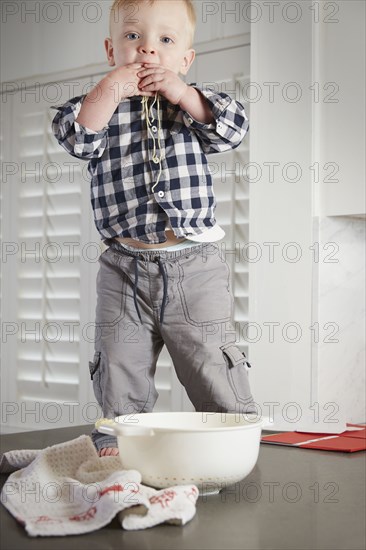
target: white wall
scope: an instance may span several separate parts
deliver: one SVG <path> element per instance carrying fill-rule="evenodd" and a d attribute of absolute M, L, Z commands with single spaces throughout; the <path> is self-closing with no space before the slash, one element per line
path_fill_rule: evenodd
<path fill-rule="evenodd" d="M 85 1 L 70 3 L 61 1 L 55 2 L 40 2 L 31 0 L 26 2 L 22 1 L 4 2 L 1 35 L 1 80 L 5 81 L 61 71 L 105 61 L 103 40 L 108 34 L 108 11 L 110 3 L 106 1 L 92 2 Z M 57 11 L 55 5 L 60 6 Z"/>
<path fill-rule="evenodd" d="M 312 243 L 312 196 L 311 175 L 307 167 L 311 165 L 312 105 L 310 96 L 304 94 L 300 101 L 291 102 L 286 100 L 286 85 L 292 81 L 302 90 L 306 90 L 312 76 L 312 47 L 311 22 L 308 11 L 304 10 L 304 14 L 299 22 L 291 24 L 278 11 L 273 22 L 265 15 L 252 26 L 251 43 L 251 81 L 256 84 L 257 101 L 251 103 L 250 160 L 259 170 L 252 172 L 250 212 L 250 240 L 253 244 L 252 255 L 258 250 L 258 261 L 251 261 L 249 275 L 250 293 L 249 317 L 254 324 L 250 338 L 256 339 L 251 345 L 251 358 L 257 369 L 253 370 L 254 384 L 253 391 L 265 414 L 271 412 L 270 406 L 275 407 L 275 429 L 291 429 L 289 418 L 297 418 L 297 409 L 303 414 L 308 407 L 311 396 L 310 328 L 312 316 L 311 306 L 312 260 L 307 248 Z M 296 172 L 285 167 L 294 162 L 301 174 L 296 182 L 289 181 L 296 176 Z M 269 83 L 278 83 L 274 89 L 275 97 L 271 98 Z M 271 178 L 269 163 L 278 163 Z M 288 88 L 289 96 L 297 90 Z M 270 246 L 273 246 L 273 258 L 270 257 Z M 298 255 L 298 261 L 290 260 Z"/>
<path fill-rule="evenodd" d="M 318 338 L 313 340 L 315 384 L 317 400 L 325 406 L 330 417 L 340 416 L 336 406 L 342 407 L 344 415 L 349 422 L 365 421 L 365 401 L 366 397 L 365 386 L 365 300 L 366 296 L 365 279 L 366 252 L 365 247 L 365 220 L 350 216 L 335 216 L 316 219 L 319 244 L 322 251 L 322 261 L 316 262 L 314 274 L 318 283 L 314 288 L 314 320 L 319 328 Z"/>
<path fill-rule="evenodd" d="M 113 0 L 77 0 L 69 2 L 62 0 L 53 1 L 43 0 L 7 0 L 3 3 L 1 25 L 1 82 L 10 81 L 21 78 L 52 73 L 106 62 L 104 40 L 109 34 L 109 12 Z M 234 0 L 227 0 L 223 2 L 207 2 L 196 0 L 197 27 L 195 37 L 195 44 L 250 32 L 250 23 L 243 16 L 243 8 L 248 2 L 238 2 Z"/>

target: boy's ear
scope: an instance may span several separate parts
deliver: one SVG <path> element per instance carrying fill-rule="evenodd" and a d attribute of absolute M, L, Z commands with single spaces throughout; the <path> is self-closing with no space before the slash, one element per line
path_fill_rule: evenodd
<path fill-rule="evenodd" d="M 108 61 L 108 65 L 111 66 L 115 66 L 115 63 L 113 50 L 113 46 L 111 38 L 106 38 L 104 43 Z"/>
<path fill-rule="evenodd" d="M 186 75 L 188 72 L 195 58 L 195 50 L 191 49 L 190 49 L 185 52 L 183 60 L 180 69 L 180 73 L 184 75 Z"/>

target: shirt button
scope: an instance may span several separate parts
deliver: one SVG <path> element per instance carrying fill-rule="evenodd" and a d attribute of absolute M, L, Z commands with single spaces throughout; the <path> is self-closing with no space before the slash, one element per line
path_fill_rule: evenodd
<path fill-rule="evenodd" d="M 159 191 L 158 194 L 159 197 L 162 198 L 164 197 L 165 193 L 163 191 Z"/>
<path fill-rule="evenodd" d="M 192 124 L 193 123 L 193 119 L 189 117 L 188 120 L 189 124 Z"/>
<path fill-rule="evenodd" d="M 156 133 L 157 131 L 157 127 L 156 126 L 152 126 L 151 131 L 152 129 L 152 132 Z"/>

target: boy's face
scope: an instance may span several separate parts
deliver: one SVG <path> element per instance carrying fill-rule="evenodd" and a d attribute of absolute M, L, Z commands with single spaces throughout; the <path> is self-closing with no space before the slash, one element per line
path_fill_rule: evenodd
<path fill-rule="evenodd" d="M 156 63 L 176 73 L 186 74 L 194 60 L 195 54 L 194 50 L 189 48 L 190 34 L 190 23 L 184 2 L 180 0 L 157 0 L 153 5 L 145 0 L 133 2 L 118 11 L 117 15 L 112 15 L 111 28 L 111 38 L 105 39 L 105 46 L 109 65 L 119 67 L 132 63 Z M 131 10 L 131 4 L 135 9 Z"/>

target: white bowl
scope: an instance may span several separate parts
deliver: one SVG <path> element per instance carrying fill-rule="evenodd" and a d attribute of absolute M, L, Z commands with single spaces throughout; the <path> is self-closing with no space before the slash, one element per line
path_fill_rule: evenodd
<path fill-rule="evenodd" d="M 262 427 L 271 424 L 271 420 L 251 414 L 191 412 L 162 412 L 125 415 L 116 417 L 115 422 L 108 420 L 97 424 L 99 432 L 117 436 L 120 457 L 124 468 L 137 470 L 141 473 L 143 484 L 157 488 L 166 488 L 175 485 L 193 484 L 197 486 L 201 494 L 217 493 L 222 489 L 243 479 L 252 471 L 258 459 Z"/>

